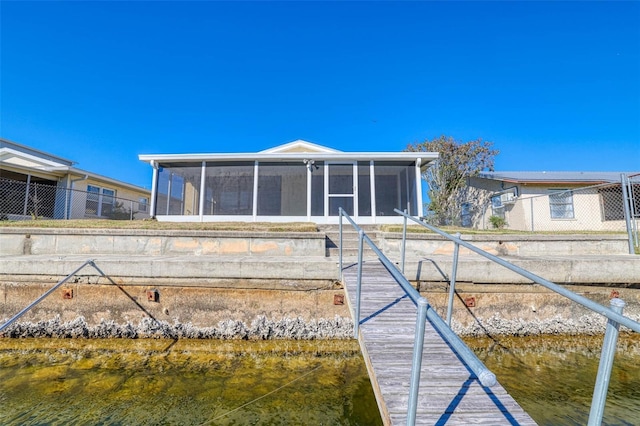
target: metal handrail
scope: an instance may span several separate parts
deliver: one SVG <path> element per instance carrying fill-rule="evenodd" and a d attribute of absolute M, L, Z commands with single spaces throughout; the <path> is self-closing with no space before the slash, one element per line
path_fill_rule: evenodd
<path fill-rule="evenodd" d="M 455 243 L 454 255 L 449 288 L 450 293 L 447 314 L 447 320 L 450 325 L 457 270 L 459 245 L 476 253 L 577 303 L 594 312 L 601 314 L 609 320 L 606 328 L 604 341 L 596 380 L 588 424 L 590 426 L 601 425 L 613 360 L 619 329 L 619 325 L 623 325 L 636 332 L 640 332 L 640 323 L 621 314 L 625 303 L 621 299 L 613 298 L 610 302 L 612 308 L 608 308 L 585 297 L 575 293 L 483 250 L 461 239 L 459 234 L 453 236 L 402 211 L 395 209 L 393 210 L 404 217 L 403 239 L 401 253 L 403 265 L 405 261 L 406 231 L 407 219 L 412 221 L 438 234 Z"/>
<path fill-rule="evenodd" d="M 419 293 L 396 267 L 379 249 L 375 244 L 341 207 L 339 209 L 339 258 L 340 276 L 342 277 L 343 264 L 342 247 L 342 232 L 343 222 L 341 218 L 345 217 L 359 234 L 357 289 L 354 325 L 354 337 L 357 338 L 359 333 L 362 278 L 363 248 L 363 243 L 366 242 L 397 283 L 417 307 L 416 325 L 408 405 L 407 412 L 407 425 L 414 425 L 416 416 L 418 391 L 423 351 L 425 326 L 427 318 L 445 340 L 457 353 L 471 370 L 476 375 L 483 386 L 490 387 L 496 384 L 496 375 L 491 372 L 450 328 L 428 303 L 427 299 L 419 294 Z"/>
<path fill-rule="evenodd" d="M 637 332 L 640 332 L 640 323 L 639 323 L 585 297 L 577 294 L 526 270 L 487 252 L 459 238 L 449 234 L 433 226 L 423 222 L 416 218 L 407 215 L 407 218 L 454 242 L 454 243 L 464 247 L 517 273 L 557 293 L 562 295 L 583 306 L 623 325 Z M 395 208 L 395 212 L 404 216 L 405 213 Z"/>
<path fill-rule="evenodd" d="M 95 265 L 94 261 L 90 259 L 86 261 L 79 267 L 57 283 L 50 289 L 30 304 L 15 315 L 4 324 L 0 328 L 0 332 L 1 332 L 18 319 L 39 303 L 54 291 L 88 265 L 92 266 L 99 272 L 101 276 L 105 276 L 103 272 Z"/>

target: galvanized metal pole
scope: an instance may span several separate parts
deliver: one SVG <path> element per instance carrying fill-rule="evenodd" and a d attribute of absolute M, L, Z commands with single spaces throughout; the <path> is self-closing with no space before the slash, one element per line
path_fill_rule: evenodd
<path fill-rule="evenodd" d="M 629 254 L 635 254 L 634 247 L 633 234 L 632 230 L 631 221 L 632 220 L 629 205 L 630 207 L 630 198 L 627 191 L 626 176 L 625 174 L 621 174 L 621 182 L 623 198 L 624 211 L 628 237 Z"/>
<path fill-rule="evenodd" d="M 533 204 L 534 198 L 532 197 L 530 197 L 530 203 L 531 221 L 531 232 L 535 232 L 534 219 L 534 211 Z"/>
<path fill-rule="evenodd" d="M 358 233 L 359 234 L 358 251 L 358 267 L 357 276 L 356 309 L 354 321 L 354 338 L 358 339 L 360 314 L 361 300 L 362 273 L 363 253 L 363 248 L 364 232 L 361 228 Z"/>
<path fill-rule="evenodd" d="M 640 234 L 638 231 L 638 218 L 640 211 L 636 211 L 636 202 L 635 198 L 636 196 L 633 189 L 633 185 L 631 180 L 628 174 L 626 177 L 628 190 L 627 194 L 629 199 L 629 203 L 631 223 L 631 230 L 633 235 L 634 247 L 640 247 Z"/>
<path fill-rule="evenodd" d="M 619 328 L 619 323 L 610 319 L 607 324 L 600 360 L 589 417 L 588 426 L 600 426 L 602 422 L 612 367 L 617 343 Z M 625 304 L 622 299 L 614 298 L 610 300 L 611 309 L 621 315 Z"/>
<path fill-rule="evenodd" d="M 452 272 L 450 280 L 448 301 L 447 314 L 447 324 L 450 328 L 452 315 L 453 305 L 455 291 L 455 287 L 457 272 L 458 261 L 459 249 L 459 245 L 456 241 L 454 249 Z M 460 238 L 461 234 L 456 232 L 455 237 Z"/>
<path fill-rule="evenodd" d="M 405 256 L 406 242 L 407 220 L 406 216 L 405 217 L 404 215 L 403 224 L 403 236 L 401 250 L 401 271 L 404 275 L 405 267 Z M 404 211 L 405 215 L 407 214 L 407 210 L 405 209 Z"/>
<path fill-rule="evenodd" d="M 417 305 L 416 328 L 414 341 L 414 345 L 412 365 L 409 396 L 407 412 L 407 426 L 415 426 L 419 387 L 424 341 L 425 328 L 428 306 L 427 300 L 423 297 L 421 297 L 416 301 Z"/>
<path fill-rule="evenodd" d="M 31 179 L 31 174 L 28 174 L 26 183 L 24 204 L 23 211 L 23 216 L 27 216 L 28 207 L 30 183 Z"/>
<path fill-rule="evenodd" d="M 15 315 L 4 324 L 0 328 L 0 332 L 6 328 L 39 303 L 54 291 L 85 267 L 90 264 L 94 266 L 92 260 L 87 260 L 79 267 L 47 291 L 17 314 Z"/>
<path fill-rule="evenodd" d="M 342 280 L 343 261 L 342 254 L 342 235 L 343 221 L 342 219 L 343 215 L 343 211 L 341 207 L 339 207 L 339 276 Z"/>

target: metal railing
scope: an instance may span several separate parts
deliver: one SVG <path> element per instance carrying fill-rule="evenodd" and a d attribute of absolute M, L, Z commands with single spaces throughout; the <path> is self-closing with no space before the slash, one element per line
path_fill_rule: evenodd
<path fill-rule="evenodd" d="M 445 340 L 457 353 L 476 376 L 483 386 L 490 387 L 496 384 L 496 377 L 449 327 L 428 303 L 427 299 L 423 297 L 419 293 L 396 267 L 379 249 L 375 244 L 341 207 L 339 213 L 339 260 L 340 276 L 342 276 L 343 264 L 342 248 L 343 244 L 343 217 L 345 217 L 358 233 L 359 237 L 358 248 L 358 262 L 355 315 L 354 322 L 354 338 L 358 338 L 360 321 L 363 251 L 365 241 L 401 288 L 417 307 L 416 323 L 407 416 L 407 425 L 415 425 L 420 375 L 421 369 L 426 321 L 428 319 Z"/>
<path fill-rule="evenodd" d="M 18 313 L 11 318 L 4 324 L 0 328 L 0 333 L 10 325 L 25 314 L 48 296 L 54 291 L 84 268 L 89 265 L 96 269 L 102 277 L 107 277 L 95 264 L 93 260 L 86 260 L 83 264 L 60 281 L 38 298 Z"/>
<path fill-rule="evenodd" d="M 602 421 L 611 371 L 618 337 L 619 325 L 623 325 L 636 332 L 640 332 L 640 323 L 621 314 L 625 304 L 623 300 L 616 298 L 611 299 L 611 307 L 609 308 L 575 293 L 485 251 L 467 242 L 460 239 L 460 234 L 453 236 L 437 228 L 409 215 L 405 212 L 395 209 L 396 213 L 404 216 L 403 238 L 401 252 L 401 267 L 404 271 L 405 257 L 406 235 L 407 220 L 410 220 L 455 243 L 452 270 L 450 280 L 447 313 L 447 322 L 450 326 L 453 301 L 455 292 L 455 285 L 458 263 L 458 255 L 459 247 L 462 246 L 472 251 L 573 301 L 594 312 L 601 314 L 608 319 L 590 412 L 588 426 L 600 425 Z"/>
<path fill-rule="evenodd" d="M 129 220 L 144 219 L 149 217 L 148 197 L 142 196 L 135 200 L 120 197 L 116 196 L 115 190 L 108 190 L 95 187 L 96 192 L 71 189 L 58 185 L 21 181 L 0 177 L 0 220 L 71 219 L 98 219 Z"/>

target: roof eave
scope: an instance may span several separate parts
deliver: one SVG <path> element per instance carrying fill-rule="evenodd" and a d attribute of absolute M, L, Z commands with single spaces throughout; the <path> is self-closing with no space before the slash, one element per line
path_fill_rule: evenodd
<path fill-rule="evenodd" d="M 150 193 L 149 189 L 145 188 L 109 177 L 84 170 L 76 168 L 70 168 L 68 173 L 78 176 L 85 176 L 89 179 L 96 180 L 123 187 L 139 192 Z"/>
<path fill-rule="evenodd" d="M 424 166 L 438 158 L 438 153 L 434 152 L 424 152 L 420 153 L 410 152 L 400 152 L 396 153 L 384 152 L 361 152 L 357 153 L 341 152 L 296 152 L 294 153 L 249 153 L 209 154 L 145 154 L 139 155 L 139 160 L 149 163 L 152 161 L 161 162 L 177 162 L 200 161 L 220 162 L 221 161 L 299 161 L 312 159 L 322 161 L 349 161 L 384 160 L 388 161 L 403 160 L 410 160 L 415 161 L 420 159 L 421 165 Z"/>

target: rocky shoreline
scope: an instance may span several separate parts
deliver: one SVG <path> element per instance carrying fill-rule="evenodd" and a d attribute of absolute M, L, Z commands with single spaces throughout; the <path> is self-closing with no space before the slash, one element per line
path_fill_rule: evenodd
<path fill-rule="evenodd" d="M 271 320 L 263 316 L 258 316 L 249 324 L 239 320 L 227 319 L 212 327 L 201 327 L 188 323 L 160 321 L 144 317 L 137 325 L 130 322 L 120 324 L 112 320 L 103 320 L 97 325 L 89 325 L 83 316 L 74 320 L 64 322 L 57 316 L 50 320 L 33 322 L 17 322 L 8 327 L 0 335 L 9 338 L 128 338 L 133 339 L 140 338 L 233 339 L 256 340 L 282 339 L 299 340 L 334 339 L 353 339 L 353 320 L 338 316 L 331 319 L 319 319 L 305 320 L 301 318 L 283 318 L 279 320 Z"/>
<path fill-rule="evenodd" d="M 274 320 L 260 314 L 248 323 L 238 319 L 230 319 L 219 321 L 217 325 L 208 327 L 199 326 L 189 323 L 160 321 L 152 318 L 144 318 L 137 323 L 127 322 L 122 324 L 112 320 L 102 320 L 94 325 L 89 324 L 83 316 L 70 321 L 62 321 L 58 315 L 49 320 L 34 322 L 16 322 L 0 333 L 0 337 L 11 338 L 126 338 L 133 339 L 142 338 L 267 340 L 277 339 L 304 340 L 353 339 L 353 321 L 349 318 L 341 317 L 312 319 L 286 317 Z M 511 336 L 515 337 L 545 335 L 599 335 L 604 333 L 606 320 L 598 314 L 588 314 L 573 318 L 565 318 L 560 315 L 545 319 L 525 320 L 521 318 L 505 318 L 497 314 L 489 318 L 464 325 L 453 319 L 452 330 L 461 337 Z M 621 331 L 625 331 L 626 327 L 621 327 Z"/>

